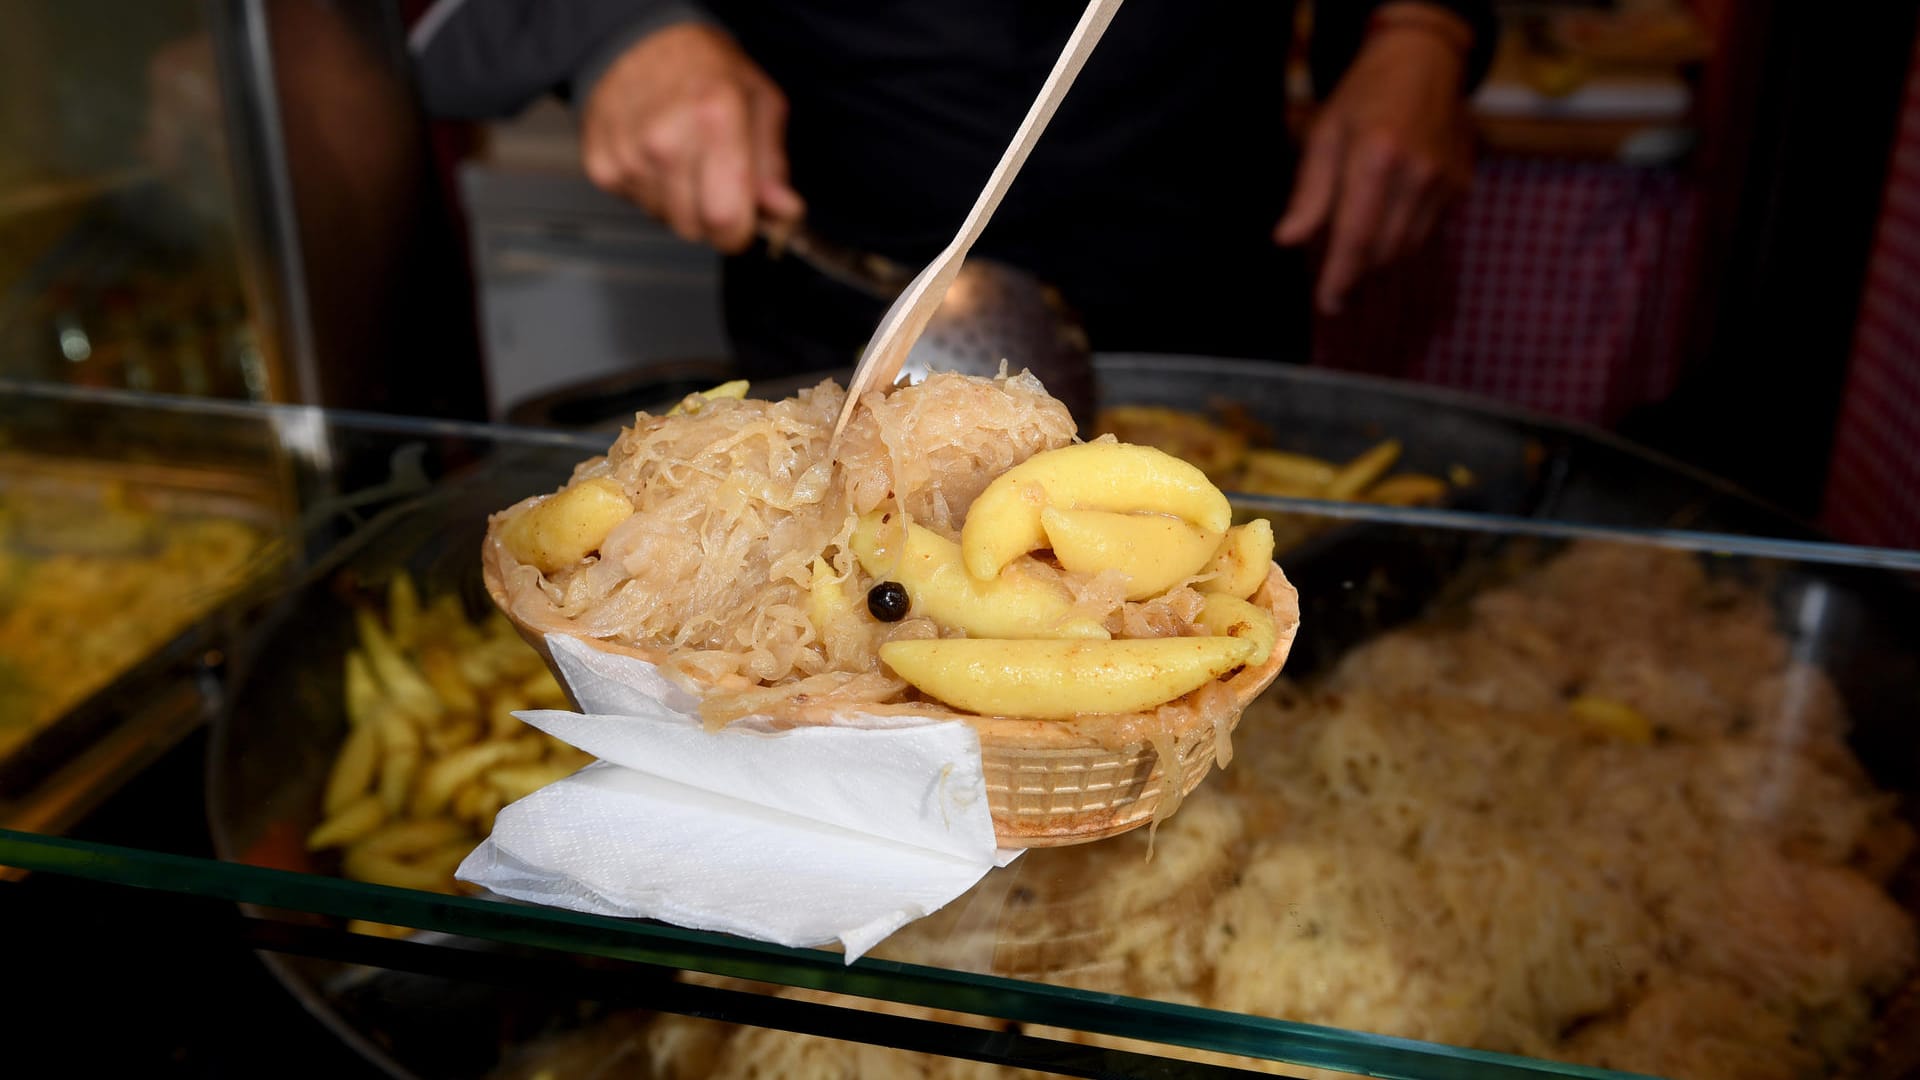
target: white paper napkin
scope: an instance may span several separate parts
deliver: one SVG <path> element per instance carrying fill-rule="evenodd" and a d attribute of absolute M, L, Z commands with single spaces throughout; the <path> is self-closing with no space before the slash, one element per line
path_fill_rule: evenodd
<path fill-rule="evenodd" d="M 798 947 L 841 942 L 850 963 L 900 927 L 940 908 L 1019 852 L 996 850 L 976 733 L 965 723 L 850 715 L 835 726 L 778 731 L 752 716 L 711 734 L 700 726 L 696 700 L 643 661 L 601 653 L 570 637 L 548 637 L 558 675 L 586 712 L 525 711 L 517 717 L 601 760 L 501 810 L 492 835 L 463 862 L 456 876 L 503 896 L 603 915 L 648 918 Z"/>

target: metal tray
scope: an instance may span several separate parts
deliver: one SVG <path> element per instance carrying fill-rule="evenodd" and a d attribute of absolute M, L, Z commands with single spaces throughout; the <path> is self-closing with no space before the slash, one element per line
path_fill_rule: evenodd
<path fill-rule="evenodd" d="M 484 609 L 474 556 L 489 511 L 564 478 L 575 451 L 510 452 L 376 521 L 283 600 L 238 661 L 233 699 L 217 724 L 208 762 L 210 819 L 221 858 L 242 860 L 270 827 L 310 829 L 341 726 L 339 656 L 352 640 L 351 616 L 339 593 L 405 568 L 431 593 L 459 592 L 475 613 Z M 1902 575 L 1859 565 L 1716 558 L 1716 572 L 1743 576 L 1770 589 L 1783 627 L 1790 628 L 1798 657 L 1826 668 L 1854 716 L 1853 745 L 1881 787 L 1920 794 L 1920 761 L 1907 714 L 1920 692 L 1920 658 L 1908 645 L 1920 637 L 1920 592 Z M 1364 519 L 1315 537 L 1282 558 L 1301 593 L 1310 634 L 1302 636 L 1288 675 L 1301 678 L 1323 669 L 1359 642 L 1481 588 L 1515 567 L 1551 555 L 1562 541 L 1485 528 L 1423 528 Z M 305 1005 L 378 1066 L 397 1077 L 480 1076 L 502 1067 L 519 1039 L 540 1040 L 594 1019 L 574 1003 L 310 958 L 271 955 L 266 962 Z M 1912 1048 L 1906 1013 L 1897 1005 L 1887 1012 L 1881 1059 L 1891 1062 Z M 1717 507 L 1730 496 L 1715 485 L 1695 486 L 1682 474 L 1666 477 L 1685 505 Z M 1555 489 L 1563 499 L 1611 489 L 1616 480 L 1567 474 Z M 1752 503 L 1741 512 L 1755 527 L 1792 528 L 1794 523 Z M 1920 889 L 1903 882 L 1902 902 L 1920 913 Z M 1570 446 L 1572 460 L 1600 460 L 1589 445 Z"/>
<path fill-rule="evenodd" d="M 472 616 L 492 608 L 480 576 L 478 557 L 488 515 L 527 492 L 549 489 L 564 481 L 582 453 L 576 448 L 529 446 L 501 450 L 482 465 L 446 475 L 434 491 L 381 512 L 309 570 L 273 604 L 232 660 L 229 698 L 215 721 L 206 764 L 208 819 L 215 852 L 223 860 L 326 873 L 337 867 L 323 858 L 295 867 L 266 852 L 285 837 L 304 837 L 318 822 L 321 791 L 345 727 L 342 659 L 357 640 L 350 598 L 380 587 L 398 570 L 412 575 L 426 597 L 459 594 Z M 578 1024 L 582 1017 L 572 1002 L 308 956 L 262 951 L 259 958 L 305 1008 L 376 1067 L 400 1080 L 484 1074 L 514 1044 Z"/>
<path fill-rule="evenodd" d="M 217 659 L 244 630 L 246 612 L 258 606 L 278 583 L 276 575 L 287 563 L 286 520 L 281 490 L 260 471 L 0 453 L 0 492 L 30 498 L 41 496 L 85 502 L 100 499 L 111 486 L 132 490 L 162 519 L 222 518 L 257 528 L 263 540 L 230 587 L 206 600 L 182 625 L 143 653 L 127 656 L 116 673 L 0 759 L 0 801 L 16 811 L 65 766 L 118 728 L 139 728 L 148 702 L 165 699 L 164 688 L 191 680 L 211 656 Z M 64 800 L 86 797 L 86 793 L 68 790 L 46 793 Z"/>

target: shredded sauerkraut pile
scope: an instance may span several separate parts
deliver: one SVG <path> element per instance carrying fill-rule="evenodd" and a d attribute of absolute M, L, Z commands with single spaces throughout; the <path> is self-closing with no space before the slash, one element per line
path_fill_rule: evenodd
<path fill-rule="evenodd" d="M 1759 592 L 1709 577 L 1691 555 L 1589 542 L 1446 615 L 1365 643 L 1313 687 L 1283 687 L 1251 706 L 1241 728 L 1241 764 L 1165 825 L 1152 863 L 1139 834 L 1088 847 L 1033 851 L 936 915 L 902 929 L 876 955 L 1288 1019 L 1695 1080 L 1794 1080 L 1843 1073 L 1870 1034 L 1877 1007 L 1916 973 L 1916 924 L 1888 887 L 1913 850 L 1913 834 L 1847 747 L 1843 704 L 1824 673 L 1794 658 Z M 772 1075 L 960 1077 L 986 1074 L 970 1062 L 676 1017 L 658 1020 L 649 1036 L 657 1074 L 667 1078 Z M 1645 720 L 1645 729 L 1592 724 L 1570 708 L 1580 698 L 1605 698 Z M 1292 1066 L 1201 1054 L 1204 1060 L 1293 1075 L 1324 1075 Z M 1125 1047 L 1123 1040 L 1029 1027 L 1027 1034 Z"/>
<path fill-rule="evenodd" d="M 847 545 L 860 515 L 887 506 L 952 540 L 958 537 L 967 509 L 993 479 L 1030 456 L 1074 441 L 1072 416 L 1026 372 L 992 379 L 939 372 L 916 385 L 869 396 L 848 426 L 836 462 L 829 460 L 829 437 L 845 395 L 831 380 L 783 401 L 689 399 L 686 414 L 637 417 L 605 456 L 580 464 L 570 483 L 610 478 L 632 499 L 636 512 L 602 542 L 598 555 L 550 576 L 506 557 L 503 577 L 510 613 L 526 625 L 646 650 L 667 672 L 700 691 L 709 721 L 851 704 L 918 709 L 908 685 L 882 668 L 876 652 L 886 641 L 940 636 L 946 631 L 923 617 L 885 623 L 870 617 L 863 599 L 871 585 Z M 1076 600 L 1072 614 L 1102 621 L 1115 636 L 1144 637 L 1192 633 L 1202 597 L 1186 587 L 1145 602 L 1126 602 L 1120 574 L 1071 574 L 1040 558 L 1025 556 L 1022 572 L 1058 579 Z M 821 608 L 808 600 L 822 586 L 838 587 L 857 600 L 817 626 Z"/>

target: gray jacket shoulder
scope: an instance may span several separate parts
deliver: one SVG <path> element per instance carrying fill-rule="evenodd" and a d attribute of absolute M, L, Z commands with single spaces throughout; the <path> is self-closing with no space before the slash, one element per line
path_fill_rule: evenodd
<path fill-rule="evenodd" d="M 509 117 L 547 93 L 579 98 L 614 59 L 640 37 L 673 23 L 712 20 L 703 7 L 691 0 L 440 0 L 416 23 L 408 38 L 423 105 L 431 115 L 465 119 Z"/>

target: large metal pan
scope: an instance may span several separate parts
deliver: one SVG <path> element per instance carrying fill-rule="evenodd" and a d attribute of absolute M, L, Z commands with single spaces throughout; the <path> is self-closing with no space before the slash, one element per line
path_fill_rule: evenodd
<path fill-rule="evenodd" d="M 1397 436 L 1406 444 L 1405 468 L 1437 474 L 1462 465 L 1476 478 L 1452 503 L 1458 510 L 1618 527 L 1684 529 L 1803 539 L 1818 539 L 1817 529 L 1709 475 L 1588 425 L 1565 421 L 1468 394 L 1411 383 L 1274 362 L 1155 354 L 1106 354 L 1093 357 L 1098 406 L 1150 404 L 1195 411 L 1234 409 L 1268 429 L 1276 446 L 1339 460 L 1359 453 L 1383 437 Z M 689 358 L 558 388 L 513 407 L 508 420 L 518 425 L 614 431 L 641 409 L 656 411 L 689 394 L 733 377 L 723 360 Z M 754 396 L 779 398 L 830 377 L 844 382 L 851 370 L 805 373 L 755 384 Z"/>
<path fill-rule="evenodd" d="M 1793 537 L 1813 536 L 1807 527 L 1713 480 L 1599 433 L 1451 394 L 1339 375 L 1241 362 L 1160 357 L 1105 357 L 1096 362 L 1104 400 L 1203 409 L 1222 399 L 1238 403 L 1270 428 L 1279 444 L 1337 458 L 1390 433 L 1407 443 L 1410 467 L 1440 471 L 1462 463 L 1480 479 L 1460 507 L 1535 521 L 1554 514 L 1623 525 L 1724 529 Z M 272 825 L 312 826 L 328 762 L 340 737 L 340 657 L 352 639 L 351 617 L 337 590 L 357 580 L 378 581 L 404 567 L 430 592 L 458 590 L 478 612 L 484 608 L 476 554 L 488 512 L 563 480 L 578 453 L 565 447 L 508 451 L 417 502 L 390 513 L 346 545 L 282 602 L 236 663 L 236 685 L 212 739 L 208 767 L 210 820 L 221 857 L 241 858 Z M 1769 584 L 1803 655 L 1832 672 L 1857 719 L 1856 747 L 1885 787 L 1920 793 L 1920 774 L 1906 711 L 1920 693 L 1920 661 L 1908 644 L 1920 637 L 1920 601 L 1900 576 L 1869 568 L 1806 563 L 1776 571 Z M 411 976 L 357 969 L 323 960 L 270 957 L 268 962 L 294 995 L 395 1077 L 478 1076 L 499 1059 L 505 1043 L 471 1034 L 482 1031 L 531 1035 L 572 1019 L 566 1004 L 469 990 L 456 998 Z M 1360 639 L 1418 614 L 1450 587 L 1510 555 L 1514 541 L 1500 530 L 1414 529 L 1363 522 L 1317 536 L 1284 560 L 1302 595 L 1310 628 L 1292 665 L 1305 675 Z M 618 399 L 580 396 L 569 419 L 606 427 L 663 398 L 630 393 Z M 815 380 L 803 377 L 757 389 L 772 396 Z"/>

